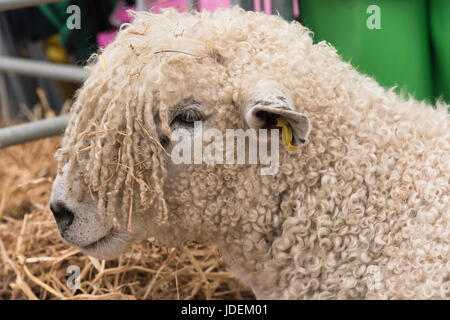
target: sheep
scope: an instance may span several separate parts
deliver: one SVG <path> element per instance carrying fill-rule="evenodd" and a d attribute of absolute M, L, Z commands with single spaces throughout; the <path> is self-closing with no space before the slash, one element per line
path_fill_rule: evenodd
<path fill-rule="evenodd" d="M 153 236 L 163 245 L 178 246 L 188 241 L 216 244 L 227 265 L 261 299 L 448 299 L 450 295 L 449 260 L 450 222 L 450 147 L 449 118 L 443 102 L 435 108 L 381 87 L 374 79 L 360 73 L 341 59 L 332 46 L 324 41 L 314 45 L 311 32 L 297 22 L 286 22 L 279 17 L 244 11 L 236 7 L 208 13 L 179 13 L 169 10 L 158 15 L 144 12 L 136 13 L 133 22 L 122 27 L 115 41 L 88 61 L 90 76 L 76 95 L 69 125 L 56 155 L 59 173 L 54 183 L 50 203 L 62 240 L 90 255 L 109 260 L 118 256 L 134 242 Z M 284 119 L 284 126 L 292 135 L 287 142 L 266 136 L 267 147 L 279 143 L 279 168 L 272 174 L 261 174 L 262 164 L 238 164 L 206 162 L 173 164 L 171 152 L 183 140 L 173 132 L 184 129 L 194 137 L 194 123 L 201 122 L 204 128 L 224 133 L 229 129 L 282 131 L 277 125 L 278 119 Z"/>

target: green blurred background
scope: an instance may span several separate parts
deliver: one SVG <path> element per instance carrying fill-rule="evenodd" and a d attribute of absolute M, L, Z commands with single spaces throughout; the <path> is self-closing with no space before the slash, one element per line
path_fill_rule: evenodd
<path fill-rule="evenodd" d="M 300 22 L 314 32 L 316 42 L 325 40 L 337 48 L 343 59 L 350 62 L 360 71 L 373 77 L 382 85 L 386 87 L 397 86 L 397 91 L 412 95 L 419 100 L 426 100 L 432 103 L 441 97 L 450 104 L 450 0 L 294 0 L 298 2 L 300 13 Z M 293 12 L 293 1 L 289 0 L 271 0 L 272 14 L 280 13 L 287 21 L 296 18 Z M 255 0 L 236 1 L 245 9 L 254 10 Z M 378 22 L 380 28 L 372 28 Z M 262 9 L 265 1 L 260 1 Z"/>
<path fill-rule="evenodd" d="M 349 61 L 360 71 L 374 77 L 380 84 L 386 87 L 398 86 L 397 91 L 411 94 L 417 99 L 433 102 L 440 97 L 450 103 L 450 0 L 300 0 L 300 21 L 314 32 L 316 41 L 326 40 L 336 47 L 345 60 Z M 378 18 L 379 25 L 375 26 Z"/>

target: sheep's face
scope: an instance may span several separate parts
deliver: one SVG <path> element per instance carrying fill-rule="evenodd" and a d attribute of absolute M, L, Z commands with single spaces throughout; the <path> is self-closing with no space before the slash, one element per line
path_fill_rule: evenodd
<path fill-rule="evenodd" d="M 114 258 L 128 248 L 134 241 L 153 236 L 168 245 L 175 245 L 186 240 L 208 241 L 221 234 L 220 225 L 232 219 L 239 221 L 240 214 L 245 214 L 247 207 L 236 208 L 235 197 L 252 202 L 249 195 L 262 176 L 269 180 L 277 173 L 279 164 L 279 130 L 272 127 L 275 117 L 282 117 L 298 123 L 294 132 L 294 144 L 303 142 L 306 137 L 309 125 L 306 117 L 292 110 L 287 97 L 276 89 L 276 83 L 266 83 L 262 95 L 254 97 L 247 103 L 247 107 L 239 108 L 232 104 L 215 105 L 210 101 L 197 102 L 193 97 L 183 99 L 171 108 L 169 119 L 172 140 L 164 135 L 158 117 L 155 122 L 157 135 L 155 137 L 163 149 L 167 175 L 164 182 L 163 193 L 168 212 L 168 224 L 162 224 L 155 218 L 161 207 L 151 206 L 143 214 L 136 211 L 140 208 L 135 202 L 127 215 L 114 216 L 100 216 L 97 202 L 98 192 L 89 190 L 80 196 L 78 191 L 83 181 L 75 181 L 70 188 L 69 197 L 65 192 L 67 188 L 67 178 L 71 165 L 70 161 L 64 165 L 53 186 L 51 205 L 61 237 L 69 244 L 77 246 L 89 255 L 104 258 Z M 249 126 L 256 128 L 272 128 L 275 132 L 268 131 L 267 137 L 256 136 L 258 140 L 251 142 L 250 138 L 245 139 L 245 133 L 251 132 Z M 261 152 L 258 147 L 265 146 L 269 156 L 264 165 L 249 162 L 253 152 Z M 227 156 L 231 151 L 234 155 L 234 165 Z M 239 139 L 244 145 L 244 151 L 238 149 Z M 250 143 L 256 142 L 256 149 L 251 151 Z M 239 163 L 242 153 L 245 152 L 244 163 Z M 230 136 L 234 139 L 232 144 L 228 143 Z M 243 141 L 239 133 L 244 133 Z M 275 137 L 276 142 L 270 141 Z"/>
<path fill-rule="evenodd" d="M 277 68 L 292 61 L 277 57 L 277 64 L 261 64 L 261 58 L 270 59 L 270 55 L 279 53 L 271 47 L 270 37 L 255 33 L 262 20 L 287 30 L 290 26 L 279 18 L 258 15 L 256 20 L 248 24 L 243 12 L 235 10 L 234 15 L 240 20 L 232 27 L 233 11 L 224 11 L 214 19 L 202 16 L 204 27 L 199 26 L 200 16 L 171 17 L 174 13 L 163 15 L 138 15 L 133 25 L 119 33 L 117 40 L 105 50 L 98 62 L 90 66 L 90 76 L 79 93 L 73 108 L 71 121 L 57 155 L 60 171 L 54 183 L 50 205 L 58 225 L 59 232 L 64 241 L 80 248 L 87 254 L 103 258 L 114 258 L 128 248 L 132 242 L 152 236 L 167 245 L 176 245 L 187 240 L 214 241 L 227 237 L 238 229 L 247 228 L 261 213 L 258 205 L 263 193 L 266 206 L 277 207 L 278 196 L 288 188 L 277 169 L 286 157 L 293 156 L 281 142 L 281 131 L 277 124 L 278 117 L 286 120 L 285 126 L 292 128 L 291 147 L 295 148 L 306 141 L 310 128 L 309 119 L 299 112 L 289 89 L 283 83 L 284 74 L 277 74 Z M 261 46 L 261 56 L 255 51 L 253 59 L 248 53 L 251 40 Z M 252 31 L 254 40 L 243 39 L 242 27 Z M 227 25 L 228 35 L 224 36 L 222 30 L 215 25 L 218 21 Z M 178 27 L 183 24 L 182 36 L 166 31 Z M 238 142 L 243 132 L 244 149 L 239 149 Z M 298 26 L 300 34 L 292 34 L 292 39 L 297 39 L 304 31 Z M 143 35 L 147 29 L 152 30 L 152 37 Z M 198 32 L 205 27 L 209 32 Z M 264 147 L 266 158 L 261 158 Z"/>
<path fill-rule="evenodd" d="M 80 202 L 76 197 L 69 197 L 65 195 L 69 163 L 63 167 L 63 173 L 57 176 L 53 185 L 50 206 L 55 218 L 61 238 L 70 245 L 79 247 L 82 251 L 91 256 L 108 259 L 116 257 L 125 251 L 136 240 L 144 239 L 146 234 L 144 216 L 137 216 L 132 223 L 132 231 L 130 232 L 124 228 L 114 228 L 112 219 L 102 219 L 98 213 L 98 204 L 86 193 Z M 72 187 L 75 192 L 79 190 L 80 183 L 76 181 Z"/>

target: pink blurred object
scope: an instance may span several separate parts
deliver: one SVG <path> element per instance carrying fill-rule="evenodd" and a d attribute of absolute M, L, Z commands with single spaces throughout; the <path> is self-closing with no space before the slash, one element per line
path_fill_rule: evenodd
<path fill-rule="evenodd" d="M 293 0 L 293 14 L 295 19 L 298 19 L 300 15 L 299 5 L 298 1 L 300 0 Z"/>
<path fill-rule="evenodd" d="M 114 40 L 117 34 L 117 30 L 109 30 L 111 31 L 106 31 L 98 33 L 96 37 L 97 45 L 98 47 L 103 48 L 105 47 Z"/>
<path fill-rule="evenodd" d="M 264 12 L 269 15 L 272 14 L 271 5 L 271 0 L 264 0 Z"/>
<path fill-rule="evenodd" d="M 115 13 L 115 19 L 122 23 L 127 23 L 132 21 L 133 17 L 128 14 L 127 10 L 136 10 L 136 7 L 135 6 L 131 6 L 127 7 L 122 7 L 118 9 Z"/>
<path fill-rule="evenodd" d="M 219 7 L 227 8 L 231 6 L 230 0 L 199 0 L 199 10 L 203 10 L 204 9 L 208 11 L 212 12 Z"/>
<path fill-rule="evenodd" d="M 261 10 L 261 4 L 260 0 L 254 0 L 254 11 L 256 12 L 260 12 Z"/>
<path fill-rule="evenodd" d="M 264 12 L 269 15 L 272 14 L 271 4 L 271 0 L 263 0 L 264 8 Z M 256 12 L 260 12 L 262 8 L 261 7 L 261 0 L 254 0 L 254 11 Z"/>
<path fill-rule="evenodd" d="M 185 0 L 157 0 L 155 1 L 151 1 L 148 5 L 149 9 L 150 7 L 153 13 L 160 13 L 162 8 L 166 8 L 170 7 L 174 8 L 179 12 L 186 12 L 187 10 L 187 4 Z"/>

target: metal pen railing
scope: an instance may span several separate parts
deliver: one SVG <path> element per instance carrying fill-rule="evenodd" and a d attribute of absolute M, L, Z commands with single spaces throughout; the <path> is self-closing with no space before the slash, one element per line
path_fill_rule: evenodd
<path fill-rule="evenodd" d="M 40 77 L 73 82 L 82 82 L 88 77 L 88 72 L 80 67 L 21 58 L 5 56 L 0 56 L 0 73 L 3 72 L 15 73 L 35 77 Z M 64 132 L 69 120 L 69 114 L 48 119 L 40 120 L 24 124 L 7 127 L 0 129 L 0 147 L 5 147 L 30 141 L 57 135 Z M 59 2 L 63 0 L 0 0 L 0 12 L 5 11 L 25 8 L 38 5 Z"/>
<path fill-rule="evenodd" d="M 88 77 L 88 71 L 76 66 L 38 61 L 27 59 L 4 56 L 0 56 L 0 72 L 12 72 L 28 76 L 48 78 L 65 81 L 76 82 L 82 82 Z"/>
<path fill-rule="evenodd" d="M 35 6 L 39 5 L 64 1 L 65 0 L 1 0 L 0 3 L 0 11 L 5 11 L 18 9 Z"/>

